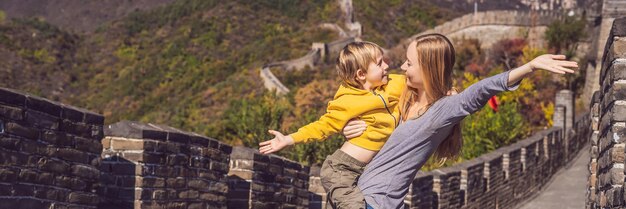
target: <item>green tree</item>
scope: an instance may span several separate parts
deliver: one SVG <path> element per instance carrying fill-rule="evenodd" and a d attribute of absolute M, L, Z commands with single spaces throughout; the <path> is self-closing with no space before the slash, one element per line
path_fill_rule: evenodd
<path fill-rule="evenodd" d="M 558 53 L 564 53 L 570 57 L 574 54 L 577 44 L 585 35 L 585 30 L 586 22 L 583 17 L 566 16 L 559 20 L 555 21 L 549 25 L 545 35 L 548 42 L 549 47 L 553 49 Z"/>
<path fill-rule="evenodd" d="M 462 150 L 462 155 L 463 159 L 471 159 L 494 150 L 500 147 L 508 145 L 526 137 L 530 130 L 523 117 L 518 111 L 518 105 L 513 102 L 501 104 L 496 112 L 489 107 L 485 107 L 481 110 L 471 115 L 464 119 L 462 131 L 464 143 Z"/>
<path fill-rule="evenodd" d="M 273 136 L 268 133 L 268 129 L 280 130 L 284 114 L 290 109 L 286 99 L 279 97 L 273 93 L 266 93 L 260 97 L 256 97 L 249 99 L 245 98 L 232 101 L 229 107 L 225 112 L 223 117 L 225 134 L 227 139 L 234 141 L 240 140 L 244 146 L 251 147 L 258 147 L 259 142 L 271 139 Z"/>

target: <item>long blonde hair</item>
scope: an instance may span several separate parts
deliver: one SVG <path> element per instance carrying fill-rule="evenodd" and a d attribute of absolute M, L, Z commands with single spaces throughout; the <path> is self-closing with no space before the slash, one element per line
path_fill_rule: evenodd
<path fill-rule="evenodd" d="M 453 88 L 452 72 L 455 61 L 455 50 L 450 40 L 443 35 L 439 34 L 427 34 L 415 38 L 417 54 L 417 64 L 421 69 L 426 100 L 428 103 L 423 109 L 418 111 L 417 117 L 421 116 L 430 106 L 440 99 L 446 96 Z M 441 142 L 434 154 L 442 163 L 449 159 L 455 159 L 459 156 L 463 142 L 461 134 L 460 124 L 455 124 L 450 134 Z M 414 116 L 408 114 L 411 105 L 418 101 L 418 89 L 406 87 L 400 99 L 400 111 L 403 122 Z"/>
<path fill-rule="evenodd" d="M 357 71 L 360 69 L 367 73 L 367 71 L 370 63 L 372 62 L 376 63 L 377 58 L 383 55 L 383 51 L 381 47 L 374 43 L 370 42 L 362 41 L 357 42 L 353 42 L 346 45 L 340 52 L 338 56 L 336 61 L 336 65 L 337 71 L 344 84 L 359 88 L 362 88 L 362 84 L 358 82 L 357 77 Z"/>

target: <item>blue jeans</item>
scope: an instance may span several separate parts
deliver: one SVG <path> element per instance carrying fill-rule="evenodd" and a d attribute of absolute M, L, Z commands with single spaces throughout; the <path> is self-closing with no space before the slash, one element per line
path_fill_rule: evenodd
<path fill-rule="evenodd" d="M 365 203 L 366 205 L 366 209 L 374 209 L 371 205 L 367 204 L 367 202 Z"/>

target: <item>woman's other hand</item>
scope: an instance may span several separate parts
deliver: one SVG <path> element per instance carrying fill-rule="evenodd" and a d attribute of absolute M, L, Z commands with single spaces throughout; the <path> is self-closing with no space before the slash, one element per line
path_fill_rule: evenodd
<path fill-rule="evenodd" d="M 342 132 L 346 139 L 351 139 L 359 136 L 363 134 L 367 127 L 366 123 L 364 121 L 355 119 L 351 119 L 344 127 Z"/>

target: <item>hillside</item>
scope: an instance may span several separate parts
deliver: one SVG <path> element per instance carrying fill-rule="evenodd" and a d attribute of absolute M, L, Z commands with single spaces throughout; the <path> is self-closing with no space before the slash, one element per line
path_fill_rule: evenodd
<path fill-rule="evenodd" d="M 80 48 L 81 37 L 70 33 L 65 32 L 45 22 L 40 21 L 36 19 L 22 19 L 18 20 L 0 22 L 0 80 L 2 80 L 0 85 L 17 89 L 39 95 L 45 95 L 45 97 L 56 100 L 62 100 L 65 96 L 66 90 L 71 82 L 76 79 L 72 75 L 72 70 L 77 68 L 83 60 L 77 57 L 77 52 Z"/>

